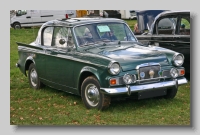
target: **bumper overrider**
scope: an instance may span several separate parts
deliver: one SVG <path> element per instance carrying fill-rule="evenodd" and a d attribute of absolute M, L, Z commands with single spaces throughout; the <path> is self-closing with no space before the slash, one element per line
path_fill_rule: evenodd
<path fill-rule="evenodd" d="M 130 96 L 131 94 L 132 93 L 144 91 L 148 91 L 160 89 L 171 88 L 178 88 L 179 85 L 182 85 L 187 83 L 188 82 L 186 78 L 182 77 L 183 78 L 179 78 L 168 81 L 165 80 L 165 81 L 149 84 L 144 84 L 134 85 L 130 86 L 132 85 L 126 85 L 126 87 L 109 88 L 100 88 L 100 91 L 105 94 L 110 96 L 126 94 Z"/>

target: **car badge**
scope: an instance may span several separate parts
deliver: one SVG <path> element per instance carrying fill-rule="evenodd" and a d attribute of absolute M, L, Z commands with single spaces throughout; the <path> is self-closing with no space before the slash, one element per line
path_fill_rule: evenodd
<path fill-rule="evenodd" d="M 149 72 L 150 78 L 153 78 L 154 74 L 154 70 L 151 69 Z"/>
<path fill-rule="evenodd" d="M 144 71 L 143 73 L 142 71 L 140 74 L 141 79 L 144 79 L 145 75 Z"/>

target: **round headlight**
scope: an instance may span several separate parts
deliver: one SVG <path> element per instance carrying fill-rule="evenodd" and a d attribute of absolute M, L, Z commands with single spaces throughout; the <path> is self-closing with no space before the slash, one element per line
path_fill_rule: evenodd
<path fill-rule="evenodd" d="M 129 84 L 133 82 L 132 80 L 132 76 L 129 74 L 125 74 L 123 77 L 123 81 L 127 84 Z"/>
<path fill-rule="evenodd" d="M 118 63 L 112 63 L 109 67 L 109 73 L 111 73 L 113 75 L 117 75 L 120 71 L 120 67 Z"/>
<path fill-rule="evenodd" d="M 170 71 L 171 76 L 174 78 L 178 77 L 178 70 L 176 68 L 172 68 Z"/>
<path fill-rule="evenodd" d="M 174 65 L 177 66 L 181 66 L 183 64 L 184 60 L 184 56 L 181 54 L 176 54 L 175 56 L 174 54 L 173 61 Z"/>

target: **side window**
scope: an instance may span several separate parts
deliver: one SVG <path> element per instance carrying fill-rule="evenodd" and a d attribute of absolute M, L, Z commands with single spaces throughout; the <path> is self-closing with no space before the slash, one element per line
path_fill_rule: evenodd
<path fill-rule="evenodd" d="M 16 15 L 17 16 L 19 16 L 27 14 L 27 11 L 25 10 L 17 10 Z"/>
<path fill-rule="evenodd" d="M 71 30 L 69 28 L 63 27 L 55 27 L 53 36 L 52 45 L 53 46 L 59 47 L 62 48 L 66 48 L 69 44 L 69 47 L 74 47 L 74 42 L 73 37 L 71 33 Z M 60 40 L 63 39 L 65 40 L 65 43 L 64 44 L 60 44 Z"/>
<path fill-rule="evenodd" d="M 177 18 L 165 18 L 161 19 L 158 23 L 158 25 L 157 30 L 158 34 L 164 34 L 171 35 L 175 33 L 175 29 L 177 21 Z"/>
<path fill-rule="evenodd" d="M 182 17 L 181 20 L 180 29 L 180 33 L 178 34 L 183 35 L 190 35 L 190 18 Z"/>
<path fill-rule="evenodd" d="M 26 15 L 27 13 L 27 11 L 26 10 L 22 10 L 22 15 Z"/>
<path fill-rule="evenodd" d="M 45 30 L 43 32 L 43 45 L 47 46 L 51 46 L 52 39 L 53 31 L 53 27 L 49 27 L 45 28 Z"/>

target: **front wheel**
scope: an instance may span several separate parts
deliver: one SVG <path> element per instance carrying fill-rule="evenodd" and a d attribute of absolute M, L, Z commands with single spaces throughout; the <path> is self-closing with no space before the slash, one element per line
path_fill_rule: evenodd
<path fill-rule="evenodd" d="M 20 23 L 14 23 L 13 27 L 15 28 L 13 29 L 21 29 L 21 27 Z"/>
<path fill-rule="evenodd" d="M 87 109 L 96 108 L 99 110 L 103 110 L 109 107 L 110 101 L 110 97 L 107 96 L 101 93 L 100 92 L 100 86 L 98 80 L 93 76 L 89 76 L 91 77 L 87 77 L 83 82 L 81 88 L 81 93 L 82 99 L 84 104 Z"/>
<path fill-rule="evenodd" d="M 176 88 L 172 88 L 167 90 L 167 95 L 165 95 L 165 98 L 168 99 L 172 99 L 176 96 L 177 92 L 178 89 Z"/>
<path fill-rule="evenodd" d="M 40 81 L 36 68 L 34 64 L 32 64 L 34 63 L 30 64 L 28 72 L 28 77 L 30 86 L 35 89 L 40 89 L 42 86 L 43 85 Z"/>

